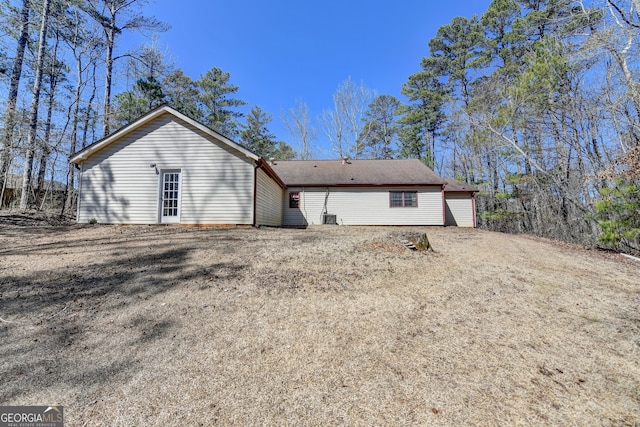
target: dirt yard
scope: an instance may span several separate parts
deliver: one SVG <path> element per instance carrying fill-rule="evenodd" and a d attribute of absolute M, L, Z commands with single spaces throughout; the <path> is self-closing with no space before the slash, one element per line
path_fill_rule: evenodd
<path fill-rule="evenodd" d="M 67 426 L 98 425 L 479 425 L 579 425 L 634 426 L 640 424 L 640 263 L 610 254 L 546 240 L 456 228 L 371 228 L 330 226 L 298 230 L 279 229 L 86 226 L 53 224 L 16 215 L 0 217 L 0 405 L 63 405 Z M 410 232 L 426 232 L 436 252 L 412 253 L 398 242 Z"/>

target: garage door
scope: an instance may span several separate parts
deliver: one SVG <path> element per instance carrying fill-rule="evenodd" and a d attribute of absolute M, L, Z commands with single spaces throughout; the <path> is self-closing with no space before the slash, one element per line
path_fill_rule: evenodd
<path fill-rule="evenodd" d="M 474 209 L 474 205 L 472 197 L 465 194 L 461 195 L 453 194 L 445 195 L 446 204 L 445 209 L 446 218 L 445 225 L 451 226 L 468 227 L 475 227 L 474 218 L 475 220 Z"/>

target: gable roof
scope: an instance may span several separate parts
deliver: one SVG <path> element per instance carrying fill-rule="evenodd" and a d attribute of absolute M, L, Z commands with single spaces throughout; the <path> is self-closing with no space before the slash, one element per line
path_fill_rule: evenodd
<path fill-rule="evenodd" d="M 170 114 L 194 127 L 232 149 L 253 160 L 257 161 L 259 157 L 255 154 L 221 134 L 213 130 L 199 122 L 179 112 L 168 105 L 163 104 L 138 118 L 107 136 L 99 140 L 79 151 L 73 154 L 69 158 L 69 162 L 77 164 L 89 158 L 94 154 L 138 128 L 152 121 L 163 114 Z"/>
<path fill-rule="evenodd" d="M 305 161 L 301 160 L 287 161 L 275 161 L 271 166 L 287 186 L 378 186 L 406 186 L 429 185 L 442 185 L 446 182 L 416 158 L 406 160 L 352 160 L 345 162 L 338 160 Z"/>
<path fill-rule="evenodd" d="M 471 185 L 470 184 L 453 179 L 445 179 L 446 183 L 444 190 L 446 192 L 478 192 L 479 190 Z"/>

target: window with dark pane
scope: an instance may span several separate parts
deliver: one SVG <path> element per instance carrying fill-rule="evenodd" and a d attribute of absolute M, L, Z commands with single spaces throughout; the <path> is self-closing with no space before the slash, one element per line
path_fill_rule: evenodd
<path fill-rule="evenodd" d="M 390 207 L 418 207 L 417 191 L 390 191 Z"/>
<path fill-rule="evenodd" d="M 289 193 L 289 207 L 292 208 L 299 208 L 300 197 L 300 193 L 298 192 L 293 192 Z"/>

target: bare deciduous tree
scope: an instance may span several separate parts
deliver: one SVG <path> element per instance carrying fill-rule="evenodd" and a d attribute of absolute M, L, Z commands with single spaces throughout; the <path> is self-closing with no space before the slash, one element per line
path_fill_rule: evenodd
<path fill-rule="evenodd" d="M 146 0 L 88 0 L 88 6 L 87 11 L 103 29 L 105 44 L 105 81 L 103 105 L 103 136 L 110 134 L 111 96 L 114 61 L 128 55 L 114 55 L 117 36 L 127 30 L 150 31 L 167 31 L 168 25 L 152 17 L 145 17 L 136 13 L 133 7 L 143 5 Z"/>
<path fill-rule="evenodd" d="M 295 101 L 295 106 L 289 109 L 287 113 L 281 112 L 281 119 L 287 129 L 297 145 L 298 153 L 299 160 L 308 160 L 312 158 L 312 144 L 316 137 L 315 130 L 311 125 L 308 107 L 306 103 L 299 99 Z"/>
<path fill-rule="evenodd" d="M 22 190 L 20 204 L 20 210 L 27 210 L 30 192 L 33 164 L 37 134 L 39 100 L 43 73 L 44 53 L 47 41 L 46 40 L 51 0 L 44 0 L 42 7 L 41 26 L 40 24 L 38 51 L 35 67 L 35 74 L 32 92 L 33 95 L 30 112 L 29 131 L 25 157 L 25 165 L 23 171 Z"/>
<path fill-rule="evenodd" d="M 364 123 L 363 120 L 368 107 L 375 95 L 374 91 L 366 87 L 362 82 L 357 86 L 349 76 L 338 88 L 333 97 L 334 104 L 333 109 L 323 111 L 321 118 L 323 130 L 330 141 L 332 150 L 341 157 L 347 156 L 354 159 L 360 158 L 364 151 L 364 145 L 360 137 Z"/>
<path fill-rule="evenodd" d="M 10 83 L 5 114 L 4 128 L 2 134 L 2 151 L 0 155 L 0 208 L 2 205 L 2 201 L 4 197 L 5 184 L 10 164 L 12 160 L 11 155 L 13 144 L 13 132 L 15 124 L 16 107 L 18 98 L 18 93 L 22 72 L 25 49 L 28 41 L 29 31 L 30 0 L 23 0 L 20 15 L 20 31 L 16 47 L 16 51 L 11 74 Z"/>

